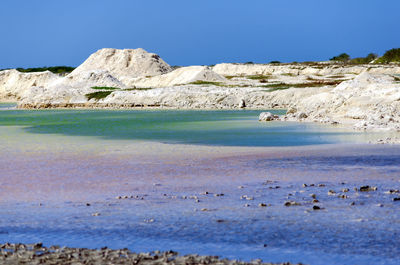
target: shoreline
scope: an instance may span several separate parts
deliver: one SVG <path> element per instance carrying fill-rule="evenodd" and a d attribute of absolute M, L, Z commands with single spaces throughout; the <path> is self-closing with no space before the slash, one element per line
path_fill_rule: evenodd
<path fill-rule="evenodd" d="M 179 255 L 179 252 L 169 251 L 161 252 L 156 250 L 152 252 L 142 253 L 134 253 L 127 249 L 110 249 L 106 247 L 99 249 L 75 248 L 54 246 L 44 247 L 42 243 L 29 244 L 27 245 L 19 243 L 17 244 L 5 243 L 0 246 L 0 261 L 4 264 L 36 263 L 45 264 L 69 264 L 73 263 L 86 264 L 105 264 L 110 262 L 114 264 L 136 264 L 140 265 L 163 264 L 184 264 L 235 265 L 273 265 L 287 265 L 294 264 L 289 262 L 277 263 L 265 263 L 258 259 L 249 262 L 225 259 L 221 259 L 217 256 L 200 256 L 196 254 L 184 255 Z"/>

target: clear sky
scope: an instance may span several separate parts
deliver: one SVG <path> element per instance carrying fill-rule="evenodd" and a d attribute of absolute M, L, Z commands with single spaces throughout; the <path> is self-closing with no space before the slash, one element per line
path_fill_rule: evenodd
<path fill-rule="evenodd" d="M 64 65 L 77 66 L 99 48 L 143 48 L 147 51 L 157 53 L 167 62 L 172 65 L 190 65 L 213 64 L 223 62 L 252 62 L 264 63 L 276 60 L 286 62 L 316 60 L 325 60 L 342 52 L 347 52 L 353 57 L 364 56 L 371 52 L 382 54 L 388 49 L 400 47 L 400 0 L 394 0 L 205 0 L 70 0 L 66 1 L 50 0 L 1 0 L 0 11 L 1 38 L 0 43 L 0 68 L 29 67 Z"/>

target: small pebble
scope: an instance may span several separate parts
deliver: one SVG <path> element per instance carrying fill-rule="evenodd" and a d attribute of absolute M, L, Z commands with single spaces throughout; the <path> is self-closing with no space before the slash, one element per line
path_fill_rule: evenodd
<path fill-rule="evenodd" d="M 321 208 L 319 206 L 315 205 L 313 206 L 313 210 L 320 210 Z"/>
<path fill-rule="evenodd" d="M 268 205 L 264 203 L 259 203 L 258 206 L 261 207 L 266 207 Z"/>
<path fill-rule="evenodd" d="M 100 216 L 101 214 L 97 212 L 95 213 L 93 213 L 92 216 Z"/>
<path fill-rule="evenodd" d="M 365 186 L 360 187 L 360 189 L 358 189 L 362 192 L 375 191 L 377 190 L 377 187 L 371 187 L 367 185 Z"/>
<path fill-rule="evenodd" d="M 343 190 L 342 188 L 342 192 L 349 192 L 349 189 L 348 188 L 344 188 Z"/>
<path fill-rule="evenodd" d="M 301 204 L 297 202 L 293 201 L 288 201 L 284 203 L 284 206 L 300 206 Z"/>
<path fill-rule="evenodd" d="M 311 194 L 310 196 L 315 199 L 316 198 L 316 194 Z"/>

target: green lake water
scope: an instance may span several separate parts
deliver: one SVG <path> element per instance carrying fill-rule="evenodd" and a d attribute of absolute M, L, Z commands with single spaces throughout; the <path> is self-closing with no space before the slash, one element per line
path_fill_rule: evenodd
<path fill-rule="evenodd" d="M 368 141 L 376 135 L 351 131 L 344 128 L 308 123 L 286 122 L 258 122 L 258 116 L 261 111 L 249 110 L 234 111 L 158 110 L 13 110 L 8 109 L 0 113 L 0 126 L 22 126 L 26 133 L 35 134 L 56 134 L 70 136 L 84 136 L 112 140 L 141 140 L 171 143 L 232 146 L 292 146 L 349 142 L 359 142 Z M 284 114 L 284 111 L 273 111 L 276 114 Z M 3 108 L 13 106 L 3 104 Z"/>

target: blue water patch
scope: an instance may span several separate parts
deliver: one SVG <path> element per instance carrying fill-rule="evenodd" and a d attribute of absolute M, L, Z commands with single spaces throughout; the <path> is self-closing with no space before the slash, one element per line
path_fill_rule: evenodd
<path fill-rule="evenodd" d="M 336 143 L 343 141 L 353 141 L 366 135 L 362 133 L 351 132 L 343 129 L 308 123 L 282 122 L 258 122 L 258 116 L 261 111 L 248 110 L 236 111 L 185 111 L 159 110 L 155 111 L 115 110 L 44 110 L 36 111 L 14 110 L 0 113 L 0 126 L 25 126 L 24 130 L 29 133 L 42 134 L 59 134 L 71 136 L 90 136 L 110 140 L 114 139 L 133 140 L 144 140 L 168 143 L 232 146 L 293 146 Z M 271 110 L 272 113 L 283 115 L 285 111 Z"/>

